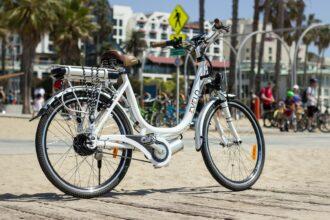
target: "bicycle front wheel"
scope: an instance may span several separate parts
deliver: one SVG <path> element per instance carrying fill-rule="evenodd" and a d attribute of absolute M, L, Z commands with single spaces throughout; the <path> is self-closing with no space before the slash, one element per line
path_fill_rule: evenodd
<path fill-rule="evenodd" d="M 212 175 L 221 185 L 229 189 L 236 191 L 244 190 L 250 188 L 258 179 L 263 169 L 265 158 L 265 145 L 262 131 L 256 119 L 251 111 L 244 105 L 237 101 L 229 101 L 228 104 L 232 117 L 234 126 L 242 142 L 237 144 L 228 126 L 220 105 L 214 105 L 207 114 L 203 130 L 203 138 L 202 154 L 205 164 Z"/>

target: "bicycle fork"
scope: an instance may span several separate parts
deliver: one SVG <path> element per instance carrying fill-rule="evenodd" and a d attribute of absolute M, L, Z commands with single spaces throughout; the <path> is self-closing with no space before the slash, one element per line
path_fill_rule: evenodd
<path fill-rule="evenodd" d="M 239 136 L 233 123 L 233 120 L 228 106 L 228 102 L 226 101 L 224 101 L 220 103 L 220 107 L 226 120 L 228 128 L 229 128 L 231 134 L 233 135 L 234 139 L 233 143 L 239 144 L 241 143 L 241 140 Z M 228 146 L 232 143 L 229 143 L 228 139 L 225 137 L 223 128 L 222 127 L 216 116 L 215 118 L 214 118 L 217 130 L 219 132 L 220 138 L 224 146 Z"/>

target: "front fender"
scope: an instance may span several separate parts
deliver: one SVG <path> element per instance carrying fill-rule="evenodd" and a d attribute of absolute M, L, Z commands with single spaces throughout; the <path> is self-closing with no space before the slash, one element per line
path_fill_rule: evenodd
<path fill-rule="evenodd" d="M 215 98 L 211 100 L 210 100 L 203 108 L 199 115 L 197 122 L 195 126 L 195 147 L 197 151 L 200 151 L 203 141 L 203 125 L 205 120 L 206 114 L 211 107 L 219 100 L 219 98 Z"/>

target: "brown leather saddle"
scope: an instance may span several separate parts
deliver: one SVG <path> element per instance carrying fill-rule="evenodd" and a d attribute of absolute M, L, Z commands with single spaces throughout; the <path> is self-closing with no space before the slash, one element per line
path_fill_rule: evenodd
<path fill-rule="evenodd" d="M 120 54 L 118 51 L 114 50 L 109 50 L 102 54 L 101 58 L 101 62 L 104 64 L 106 62 L 108 64 L 112 63 L 113 65 L 114 61 L 117 65 L 121 65 L 125 67 L 131 67 L 140 63 L 140 62 L 135 56 L 129 55 Z"/>

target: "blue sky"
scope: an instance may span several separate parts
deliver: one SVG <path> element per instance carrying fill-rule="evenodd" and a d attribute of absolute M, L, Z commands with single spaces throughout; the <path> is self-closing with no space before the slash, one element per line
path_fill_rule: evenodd
<path fill-rule="evenodd" d="M 146 13 L 155 11 L 170 12 L 172 11 L 176 4 L 181 4 L 190 17 L 190 21 L 198 21 L 198 4 L 199 0 L 109 0 L 110 4 L 114 4 L 131 6 L 134 12 L 142 12 Z M 222 19 L 229 19 L 231 16 L 231 10 L 232 0 L 205 0 L 205 15 L 207 20 L 212 20 L 216 17 Z M 314 13 L 322 22 L 326 23 L 330 23 L 330 0 L 305 0 L 306 5 L 306 14 Z M 253 6 L 254 0 L 239 0 L 239 17 L 244 18 L 252 18 L 253 14 Z M 325 51 L 327 56 L 330 56 L 330 50 Z"/>

